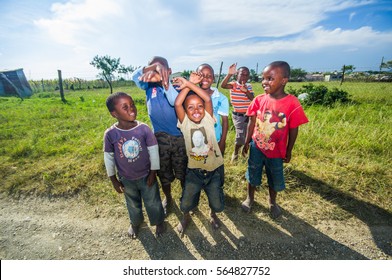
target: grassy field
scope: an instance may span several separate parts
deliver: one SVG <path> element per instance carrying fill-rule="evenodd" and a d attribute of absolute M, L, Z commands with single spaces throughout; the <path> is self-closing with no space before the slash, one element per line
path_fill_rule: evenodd
<path fill-rule="evenodd" d="M 346 82 L 341 88 L 349 93 L 354 102 L 348 105 L 338 105 L 331 107 L 313 106 L 304 108 L 310 122 L 300 128 L 299 136 L 294 148 L 292 162 L 286 165 L 285 169 L 287 188 L 278 198 L 284 209 L 305 217 L 311 223 L 324 219 L 349 219 L 352 215 L 365 219 L 376 212 L 380 214 L 380 220 L 392 214 L 391 166 L 392 83 L 352 83 Z M 97 90 L 65 92 L 66 104 L 62 103 L 58 93 L 40 93 L 23 101 L 13 97 L 0 99 L 0 173 L 2 177 L 0 192 L 16 198 L 29 196 L 64 197 L 81 196 L 90 203 L 118 204 L 123 202 L 113 189 L 105 173 L 102 151 L 103 132 L 115 121 L 109 114 L 105 105 L 105 100 L 109 93 L 107 89 Z M 246 160 L 242 158 L 235 164 L 230 164 L 230 156 L 234 147 L 234 128 L 230 127 L 228 138 L 225 163 L 226 177 L 225 189 L 228 203 L 240 203 L 245 196 L 246 183 L 244 177 L 246 166 Z M 134 87 L 114 89 L 130 93 L 137 102 L 139 120 L 149 123 L 144 102 L 144 92 Z M 257 196 L 257 200 L 263 205 L 267 193 L 263 190 Z M 262 93 L 260 84 L 253 84 L 256 94 Z M 339 87 L 338 83 L 322 83 L 329 88 Z M 290 83 L 291 88 L 300 88 L 302 83 Z M 174 186 L 175 196 L 179 197 L 179 187 Z M 222 90 L 226 95 L 229 91 Z"/>

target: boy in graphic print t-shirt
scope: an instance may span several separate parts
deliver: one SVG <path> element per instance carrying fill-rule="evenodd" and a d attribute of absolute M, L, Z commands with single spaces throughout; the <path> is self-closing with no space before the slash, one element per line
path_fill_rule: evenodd
<path fill-rule="evenodd" d="M 203 189 L 206 193 L 211 211 L 210 214 L 212 228 L 217 229 L 220 225 L 216 213 L 223 211 L 224 207 L 223 182 L 223 157 L 215 133 L 212 102 L 209 93 L 196 85 L 203 79 L 203 73 L 192 73 L 190 77 L 190 81 L 180 77 L 174 79 L 174 84 L 179 86 L 180 92 L 175 102 L 175 107 L 178 118 L 178 126 L 181 130 L 184 136 L 188 159 L 188 163 L 184 187 L 181 198 L 180 207 L 184 215 L 177 228 L 180 233 L 184 232 L 191 218 L 189 212 L 198 206 L 201 190 Z"/>
<path fill-rule="evenodd" d="M 156 174 L 160 166 L 157 140 L 150 128 L 146 125 L 136 120 L 137 112 L 133 99 L 127 94 L 122 92 L 118 92 L 110 95 L 107 99 L 106 104 L 110 113 L 118 122 L 105 131 L 104 138 L 104 161 L 108 175 L 116 191 L 124 194 L 131 224 L 128 230 L 129 237 L 136 238 L 139 226 L 143 221 L 142 200 L 151 224 L 156 226 L 156 235 L 159 236 L 164 232 L 164 211 L 160 197 Z"/>
<path fill-rule="evenodd" d="M 299 126 L 308 122 L 308 120 L 300 103 L 295 96 L 285 93 L 285 86 L 288 81 L 290 73 L 290 66 L 285 61 L 277 61 L 270 64 L 264 69 L 262 83 L 265 93 L 256 97 L 248 107 L 247 114 L 250 118 L 248 128 L 247 135 L 243 152 L 245 154 L 250 150 L 246 175 L 248 181 L 247 192 L 247 197 L 241 206 L 247 212 L 249 212 L 254 201 L 254 197 L 256 186 L 261 185 L 262 171 L 264 167 L 267 176 L 269 195 L 269 205 L 271 217 L 275 219 L 280 216 L 282 212 L 276 201 L 277 193 L 285 189 L 285 183 L 283 171 L 283 162 L 288 163 L 291 159 L 292 152 L 298 133 Z"/>

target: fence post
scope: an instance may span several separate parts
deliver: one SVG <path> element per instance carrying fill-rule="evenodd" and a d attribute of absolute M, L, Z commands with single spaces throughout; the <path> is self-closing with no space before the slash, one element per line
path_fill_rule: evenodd
<path fill-rule="evenodd" d="M 64 102 L 66 102 L 64 95 L 63 85 L 62 80 L 61 70 L 58 70 L 58 74 L 59 84 L 60 94 L 62 102 L 66 103 Z"/>
<path fill-rule="evenodd" d="M 220 67 L 219 74 L 218 75 L 218 79 L 216 87 L 218 88 L 219 86 L 220 81 L 221 77 L 223 62 L 222 60 Z"/>

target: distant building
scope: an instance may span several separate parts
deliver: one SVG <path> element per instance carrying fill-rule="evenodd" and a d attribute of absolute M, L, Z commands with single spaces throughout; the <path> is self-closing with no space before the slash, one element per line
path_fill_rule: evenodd
<path fill-rule="evenodd" d="M 8 70 L 0 71 L 0 96 L 17 96 L 21 98 L 30 97 L 32 94 L 32 90 L 25 76 L 22 68 L 14 70 Z"/>
<path fill-rule="evenodd" d="M 307 74 L 305 77 L 306 81 L 324 81 L 324 74 Z"/>

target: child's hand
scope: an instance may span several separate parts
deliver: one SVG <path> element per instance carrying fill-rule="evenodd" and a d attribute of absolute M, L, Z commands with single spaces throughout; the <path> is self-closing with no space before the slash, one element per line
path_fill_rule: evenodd
<path fill-rule="evenodd" d="M 242 82 L 240 89 L 241 91 L 245 93 L 248 92 L 248 89 L 244 83 Z"/>
<path fill-rule="evenodd" d="M 122 183 L 118 181 L 116 182 L 118 183 L 113 183 L 113 187 L 114 187 L 117 193 L 124 193 L 125 188 L 124 187 Z"/>
<path fill-rule="evenodd" d="M 286 156 L 283 160 L 284 163 L 289 163 L 291 160 L 292 154 L 293 153 L 289 150 L 286 151 Z"/>
<path fill-rule="evenodd" d="M 189 81 L 193 83 L 194 84 L 198 84 L 203 80 L 203 76 L 202 73 L 198 72 L 192 72 L 190 75 Z"/>
<path fill-rule="evenodd" d="M 158 73 L 161 78 L 162 84 L 166 90 L 169 88 L 169 83 L 170 69 L 167 68 L 163 65 L 159 63 L 156 63 L 156 72 Z"/>
<path fill-rule="evenodd" d="M 242 151 L 242 156 L 245 157 L 247 156 L 249 148 L 249 143 L 248 143 L 244 145 Z"/>
<path fill-rule="evenodd" d="M 152 70 L 145 73 L 141 76 L 139 78 L 140 81 L 146 82 L 150 82 L 154 83 L 162 81 L 162 79 L 160 75 L 157 71 Z"/>
<path fill-rule="evenodd" d="M 172 82 L 173 84 L 173 86 L 177 86 L 179 90 L 181 90 L 185 88 L 186 87 L 186 83 L 188 82 L 185 78 L 181 77 L 178 77 L 174 78 Z"/>
<path fill-rule="evenodd" d="M 229 66 L 228 74 L 232 75 L 236 74 L 237 69 L 236 71 L 236 69 L 237 63 L 235 63 Z"/>
<path fill-rule="evenodd" d="M 156 174 L 157 174 L 156 170 L 150 170 L 150 172 L 147 178 L 147 183 L 148 187 L 151 187 L 154 183 L 156 180 Z"/>

